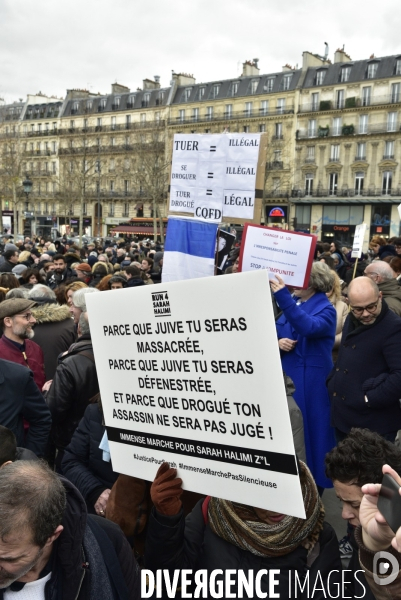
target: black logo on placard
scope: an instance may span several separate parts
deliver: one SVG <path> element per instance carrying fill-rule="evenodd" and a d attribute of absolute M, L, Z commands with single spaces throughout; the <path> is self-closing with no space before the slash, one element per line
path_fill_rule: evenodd
<path fill-rule="evenodd" d="M 154 313 L 155 317 L 171 316 L 171 312 L 168 294 L 165 290 L 161 292 L 156 292 L 152 293 L 152 300 Z"/>

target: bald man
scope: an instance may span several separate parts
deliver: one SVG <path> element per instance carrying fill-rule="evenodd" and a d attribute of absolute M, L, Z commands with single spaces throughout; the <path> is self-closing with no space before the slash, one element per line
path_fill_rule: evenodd
<path fill-rule="evenodd" d="M 343 440 L 352 427 L 367 428 L 380 434 L 389 441 L 394 441 L 398 430 L 401 429 L 401 318 L 391 311 L 382 296 L 377 284 L 368 277 L 358 277 L 351 282 L 348 288 L 348 296 L 350 307 L 350 312 L 345 322 L 337 361 L 327 380 L 328 389 L 331 401 L 331 418 L 338 441 Z"/>
<path fill-rule="evenodd" d="M 378 285 L 378 287 L 390 310 L 391 310 L 401 317 L 401 288 L 398 282 L 395 278 L 395 273 L 387 262 L 378 260 L 370 264 L 365 268 L 364 275 L 368 277 Z"/>

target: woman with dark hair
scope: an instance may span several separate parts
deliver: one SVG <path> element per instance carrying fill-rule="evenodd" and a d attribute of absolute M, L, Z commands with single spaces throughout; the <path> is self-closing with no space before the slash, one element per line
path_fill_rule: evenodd
<path fill-rule="evenodd" d="M 401 285 L 401 257 L 397 256 L 398 257 L 393 257 L 389 262 L 390 266 L 394 272 L 399 285 Z"/>
<path fill-rule="evenodd" d="M 20 283 L 18 278 L 12 273 L 2 273 L 0 276 L 0 287 L 6 288 L 9 290 L 20 287 Z"/>
<path fill-rule="evenodd" d="M 335 262 L 334 268 L 340 278 L 340 279 L 344 280 L 346 275 L 347 267 L 347 260 L 342 250 L 341 242 L 337 241 L 333 241 L 330 246 L 330 251 L 331 255 Z"/>
<path fill-rule="evenodd" d="M 30 289 L 35 285 L 39 283 L 44 283 L 42 276 L 40 274 L 39 270 L 31 268 L 27 268 L 21 275 L 21 278 L 23 287 Z"/>

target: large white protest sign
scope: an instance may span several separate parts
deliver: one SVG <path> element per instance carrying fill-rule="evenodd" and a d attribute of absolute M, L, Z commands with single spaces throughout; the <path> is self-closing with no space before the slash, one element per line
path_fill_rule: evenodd
<path fill-rule="evenodd" d="M 363 247 L 364 239 L 366 231 L 367 226 L 365 222 L 361 224 L 356 226 L 355 231 L 351 256 L 353 258 L 361 258 Z"/>
<path fill-rule="evenodd" d="M 307 288 L 317 240 L 316 236 L 286 230 L 276 229 L 255 225 L 245 224 L 242 240 L 239 264 L 239 270 L 243 272 L 261 269 L 268 269 L 270 278 L 274 278 L 275 274 L 279 275 L 287 285 L 298 288 Z"/>
<path fill-rule="evenodd" d="M 173 151 L 171 175 L 169 211 L 190 214 L 211 221 L 221 221 L 225 216 L 234 219 L 253 220 L 255 210 L 255 188 L 258 170 L 258 166 L 263 169 L 260 154 L 261 134 L 246 134 L 226 133 L 224 134 L 175 134 L 173 142 Z M 204 197 L 201 193 L 204 188 L 219 191 L 222 213 L 218 219 L 216 212 L 203 211 L 205 216 L 196 213 L 199 203 L 205 208 L 210 200 L 216 208 L 216 198 Z M 195 190 L 201 191 L 197 196 Z M 202 200 L 195 201 L 202 196 Z"/>
<path fill-rule="evenodd" d="M 86 298 L 104 414 L 114 471 L 153 481 L 159 465 L 165 460 L 176 467 L 186 489 L 304 518 L 305 514 L 295 456 L 293 440 L 275 328 L 267 272 L 252 272 L 229 277 L 214 277 L 93 294 Z"/>

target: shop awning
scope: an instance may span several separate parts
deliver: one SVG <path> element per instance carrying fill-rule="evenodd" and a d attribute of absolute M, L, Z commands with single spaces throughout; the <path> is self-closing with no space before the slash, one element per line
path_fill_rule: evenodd
<path fill-rule="evenodd" d="M 111 229 L 110 232 L 111 233 L 136 234 L 153 235 L 154 230 L 153 227 L 130 226 L 122 225 L 123 226 L 118 226 Z M 160 228 L 157 226 L 157 232 L 160 233 Z"/>

